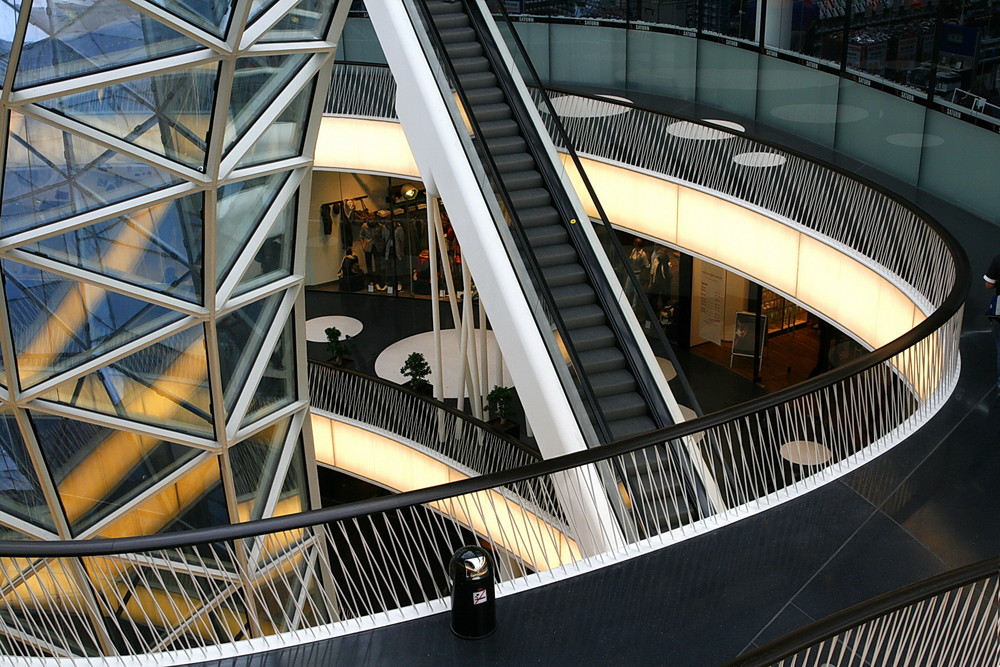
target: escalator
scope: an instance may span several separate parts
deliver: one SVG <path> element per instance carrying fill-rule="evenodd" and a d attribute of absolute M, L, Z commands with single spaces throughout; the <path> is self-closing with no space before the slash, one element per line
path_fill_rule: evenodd
<path fill-rule="evenodd" d="M 548 322 L 556 337 L 598 441 L 590 444 L 605 444 L 674 424 L 665 396 L 666 382 L 636 339 L 642 335 L 601 248 L 577 220 L 582 210 L 571 191 L 551 148 L 550 140 L 534 119 L 531 99 L 518 86 L 495 39 L 493 20 L 476 1 L 413 0 L 426 32 L 425 55 L 436 59 L 449 84 L 501 210 L 532 288 L 541 297 Z M 625 505 L 644 517 L 636 522 L 647 535 L 686 522 L 701 509 L 703 494 L 680 449 L 668 445 L 653 447 L 617 463 L 615 474 Z"/>
<path fill-rule="evenodd" d="M 515 107 L 524 101 L 512 98 L 503 87 L 505 72 L 498 77 L 487 52 L 489 35 L 483 26 L 475 28 L 464 3 L 430 0 L 426 4 L 469 107 L 464 110 L 477 124 L 481 139 L 497 168 L 511 206 L 510 219 L 520 226 L 527 244 L 519 249 L 527 262 L 538 267 L 565 328 L 560 332 L 579 356 L 577 372 L 589 386 L 598 409 L 590 416 L 602 441 L 609 442 L 672 424 L 661 397 L 649 396 L 656 385 L 648 378 L 637 376 L 648 371 L 641 359 L 626 359 L 628 337 L 620 334 L 622 313 L 607 311 L 615 305 L 605 278 L 596 270 L 586 268 L 593 248 L 581 246 L 582 234 L 571 235 L 568 222 L 575 214 L 562 186 L 538 156 L 541 142 L 531 135 L 535 127 L 523 122 Z"/>

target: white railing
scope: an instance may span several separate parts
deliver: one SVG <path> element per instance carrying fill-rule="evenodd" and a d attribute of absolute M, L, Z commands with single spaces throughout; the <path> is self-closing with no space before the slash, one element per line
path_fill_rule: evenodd
<path fill-rule="evenodd" d="M 830 665 L 996 665 L 1000 659 L 1000 639 L 997 602 L 1000 591 L 1000 559 L 994 558 L 961 568 L 880 596 L 810 625 L 728 663 L 723 667 L 822 667 Z"/>
<path fill-rule="evenodd" d="M 465 413 L 447 407 L 441 403 L 406 390 L 395 384 L 358 373 L 310 361 L 308 368 L 311 407 L 350 422 L 364 425 L 395 437 L 405 443 L 415 443 L 478 474 L 487 474 L 524 466 L 539 460 L 541 456 L 519 441 L 492 430 L 489 426 Z"/>
<path fill-rule="evenodd" d="M 712 142 L 700 142 L 686 154 L 692 163 L 644 148 L 639 158 L 657 159 L 762 206 L 772 206 L 878 267 L 928 305 L 929 314 L 914 330 L 877 351 L 807 382 L 748 403 L 623 442 L 517 468 L 507 454 L 483 458 L 463 444 L 446 455 L 497 471 L 490 475 L 331 509 L 200 531 L 105 541 L 0 543 L 0 585 L 6 606 L 0 615 L 0 653 L 18 659 L 76 656 L 104 664 L 107 656 L 138 655 L 161 665 L 215 657 L 224 643 L 228 652 L 257 650 L 343 633 L 440 609 L 447 590 L 447 562 L 455 548 L 476 541 L 494 551 L 502 591 L 626 557 L 729 522 L 789 499 L 873 458 L 908 435 L 941 407 L 957 380 L 959 338 L 967 280 L 964 256 L 937 226 L 879 191 L 805 160 L 795 173 L 822 185 L 823 203 L 797 201 L 806 191 L 767 186 L 766 176 L 741 177 L 725 165 L 711 166 Z M 332 411 L 429 446 L 440 446 L 440 414 L 410 412 L 406 400 L 380 394 L 384 389 L 330 388 L 317 387 L 317 400 L 329 400 Z M 720 487 L 719 512 L 705 517 L 698 507 L 687 507 L 682 490 L 648 480 L 678 478 L 667 449 L 684 448 L 712 471 Z M 611 150 L 610 129 L 593 136 L 592 152 L 602 136 Z M 655 119 L 636 113 L 639 128 L 654 126 Z M 477 442 L 479 437 L 460 433 L 458 439 Z"/>

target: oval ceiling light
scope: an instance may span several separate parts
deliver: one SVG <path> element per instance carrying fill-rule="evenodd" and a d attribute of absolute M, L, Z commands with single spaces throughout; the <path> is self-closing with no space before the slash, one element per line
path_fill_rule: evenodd
<path fill-rule="evenodd" d="M 565 95 L 552 99 L 552 105 L 558 115 L 564 118 L 592 118 L 613 116 L 624 114 L 630 111 L 630 107 L 623 104 L 631 104 L 631 101 L 625 98 L 607 95 L 600 96 L 610 101 L 604 101 L 587 97 L 571 95 Z M 547 113 L 545 106 L 539 106 L 542 112 Z"/>
<path fill-rule="evenodd" d="M 786 163 L 787 159 L 783 156 L 779 154 L 770 152 L 745 152 L 734 156 L 733 161 L 742 166 L 768 168 L 780 166 Z"/>
<path fill-rule="evenodd" d="M 714 141 L 735 138 L 733 134 L 699 124 L 686 121 L 679 121 L 669 125 L 666 130 L 670 134 L 678 138 L 702 141 Z M 720 125 L 727 121 L 704 121 Z M 733 124 L 742 129 L 742 127 L 734 123 Z"/>

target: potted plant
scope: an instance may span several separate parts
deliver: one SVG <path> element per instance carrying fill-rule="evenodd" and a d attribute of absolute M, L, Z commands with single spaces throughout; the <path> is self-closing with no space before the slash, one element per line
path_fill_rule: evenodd
<path fill-rule="evenodd" d="M 403 385 L 419 393 L 427 395 L 431 395 L 431 385 L 426 379 L 431 373 L 431 369 L 423 354 L 418 352 L 413 352 L 407 358 L 404 364 L 400 369 L 400 373 L 408 379 Z"/>
<path fill-rule="evenodd" d="M 500 431 L 518 437 L 519 433 L 519 426 L 509 420 L 513 406 L 515 395 L 513 388 L 499 385 L 495 385 L 486 396 L 486 407 L 492 418 L 491 423 Z"/>
<path fill-rule="evenodd" d="M 341 331 L 335 327 L 324 329 L 327 337 L 327 349 L 332 356 L 329 362 L 340 367 L 343 363 L 348 360 L 347 356 L 349 349 L 345 341 L 341 339 Z"/>

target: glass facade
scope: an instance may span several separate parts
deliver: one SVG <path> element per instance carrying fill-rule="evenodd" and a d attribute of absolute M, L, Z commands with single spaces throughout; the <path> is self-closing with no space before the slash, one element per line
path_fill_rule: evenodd
<path fill-rule="evenodd" d="M 296 318 L 305 266 L 295 265 L 294 244 L 305 215 L 298 190 L 309 174 L 300 155 L 328 84 L 320 74 L 333 56 L 336 0 L 285 0 L 247 3 L 224 0 L 150 1 L 141 8 L 113 0 L 17 0 L 0 4 L 0 160 L 3 164 L 0 207 L 0 361 L 0 537 L 28 539 L 115 537 L 204 527 L 309 508 L 307 463 L 300 430 L 309 406 L 298 390 Z M 95 561 L 93 572 L 115 577 Z"/>

